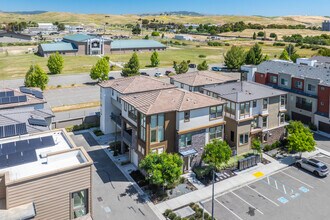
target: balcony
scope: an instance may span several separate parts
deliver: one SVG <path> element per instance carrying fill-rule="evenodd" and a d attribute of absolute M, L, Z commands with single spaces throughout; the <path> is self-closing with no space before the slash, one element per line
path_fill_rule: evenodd
<path fill-rule="evenodd" d="M 298 103 L 297 101 L 296 105 L 296 109 L 297 108 L 311 112 L 312 110 L 312 103 Z"/>
<path fill-rule="evenodd" d="M 123 133 L 123 141 L 131 147 L 132 145 L 132 130 L 124 130 Z"/>
<path fill-rule="evenodd" d="M 113 114 L 115 113 L 111 113 L 111 117 L 110 115 L 111 120 L 115 122 L 120 128 L 121 126 L 121 116 L 119 115 Z"/>

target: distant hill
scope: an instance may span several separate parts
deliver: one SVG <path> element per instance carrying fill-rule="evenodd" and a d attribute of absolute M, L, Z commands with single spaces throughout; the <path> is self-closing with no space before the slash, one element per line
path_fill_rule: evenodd
<path fill-rule="evenodd" d="M 189 23 L 199 23 L 204 24 L 208 23 L 215 24 L 221 24 L 242 21 L 246 23 L 256 23 L 264 25 L 271 24 L 281 24 L 292 25 L 303 24 L 308 26 L 321 25 L 323 20 L 329 20 L 324 16 L 302 16 L 298 15 L 294 16 L 279 16 L 275 17 L 253 16 L 218 15 L 203 15 L 193 12 L 169 12 L 170 14 L 161 13 L 154 15 L 146 15 L 142 17 L 148 20 L 156 19 L 160 22 L 168 23 L 166 22 L 172 22 L 180 24 Z M 141 15 L 125 14 L 121 15 L 101 14 L 79 14 L 64 12 L 47 12 L 31 14 L 17 13 L 8 13 L 0 12 L 0 23 L 16 21 L 54 22 L 56 21 L 68 24 L 76 24 L 95 25 L 100 26 L 105 24 L 103 23 L 114 24 L 136 24 L 142 16 Z"/>
<path fill-rule="evenodd" d="M 30 15 L 32 15 L 45 13 L 48 11 L 21 11 L 7 12 L 0 11 L 0 12 L 4 13 L 15 14 Z"/>
<path fill-rule="evenodd" d="M 154 16 L 171 15 L 175 15 L 192 16 L 204 16 L 204 14 L 199 13 L 195 12 L 185 11 L 172 11 L 174 12 L 169 12 L 153 13 L 144 13 L 140 15 L 143 16 Z"/>

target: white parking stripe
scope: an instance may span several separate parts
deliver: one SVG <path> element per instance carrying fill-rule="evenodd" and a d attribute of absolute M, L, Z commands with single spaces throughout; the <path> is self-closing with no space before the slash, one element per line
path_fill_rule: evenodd
<path fill-rule="evenodd" d="M 299 182 L 313 189 L 314 187 L 304 182 L 299 179 L 297 179 L 297 178 L 290 175 L 286 173 L 282 172 L 280 172 L 292 178 L 293 179 L 294 179 Z"/>
<path fill-rule="evenodd" d="M 232 191 L 231 193 L 240 199 L 248 205 L 250 206 L 259 212 L 259 213 L 264 214 L 264 213 L 260 211 L 260 210 L 249 203 L 238 195 Z"/>
<path fill-rule="evenodd" d="M 244 220 L 240 217 L 235 213 L 223 204 L 216 199 L 215 200 L 215 201 L 226 209 L 230 212 L 236 217 L 241 220 Z"/>
<path fill-rule="evenodd" d="M 283 189 L 285 194 L 287 194 L 285 186 L 283 184 Z"/>
<path fill-rule="evenodd" d="M 267 197 L 262 194 L 256 190 L 252 188 L 248 185 L 246 185 L 247 187 L 260 195 L 264 198 L 271 202 L 272 203 L 277 206 L 280 206 L 278 204 Z"/>

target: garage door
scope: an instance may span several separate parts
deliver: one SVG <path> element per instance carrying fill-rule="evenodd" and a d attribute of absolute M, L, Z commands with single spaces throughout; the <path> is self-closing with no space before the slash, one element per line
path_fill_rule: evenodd
<path fill-rule="evenodd" d="M 136 152 L 132 149 L 131 152 L 131 161 L 137 168 L 138 166 L 138 156 Z"/>
<path fill-rule="evenodd" d="M 292 112 L 292 120 L 300 121 L 305 124 L 307 124 L 307 125 L 311 123 L 312 121 L 311 117 L 307 116 L 294 112 Z"/>
<path fill-rule="evenodd" d="M 322 122 L 319 121 L 318 129 L 323 132 L 330 134 L 330 124 L 329 124 Z"/>

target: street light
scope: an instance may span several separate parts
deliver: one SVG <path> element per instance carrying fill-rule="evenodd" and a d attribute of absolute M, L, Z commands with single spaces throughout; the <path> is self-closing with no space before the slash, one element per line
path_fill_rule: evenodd
<path fill-rule="evenodd" d="M 215 183 L 214 179 L 215 181 L 215 176 L 214 167 L 212 170 L 212 220 L 214 220 L 214 181 Z"/>

